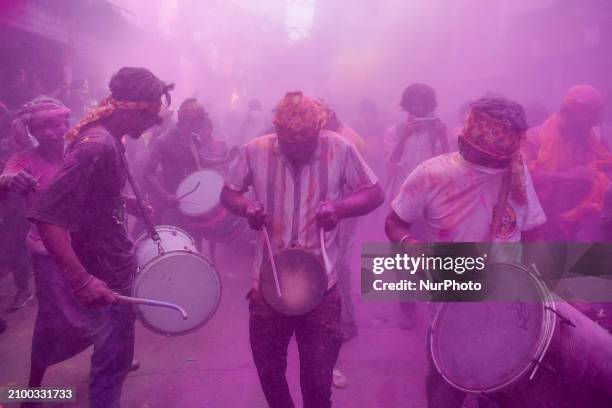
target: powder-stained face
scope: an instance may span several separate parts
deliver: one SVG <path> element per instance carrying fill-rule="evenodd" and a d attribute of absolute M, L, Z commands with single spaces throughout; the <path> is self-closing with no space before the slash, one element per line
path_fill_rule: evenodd
<path fill-rule="evenodd" d="M 424 117 L 428 115 L 432 112 L 431 107 L 431 103 L 422 97 L 416 97 L 406 103 L 405 109 L 411 114 L 417 117 Z"/>
<path fill-rule="evenodd" d="M 136 139 L 140 137 L 145 131 L 153 126 L 163 123 L 163 119 L 158 114 L 148 110 L 143 110 L 131 111 L 123 110 L 122 113 L 124 117 L 122 122 L 127 126 L 127 135 Z"/>
<path fill-rule="evenodd" d="M 319 139 L 319 129 L 311 129 L 299 131 L 290 131 L 281 128 L 277 128 L 277 135 L 280 148 L 284 155 L 293 163 L 299 164 L 304 163 L 311 158 L 318 145 Z"/>
<path fill-rule="evenodd" d="M 560 111 L 561 126 L 571 132 L 582 134 L 589 131 L 593 127 L 599 125 L 603 119 L 603 108 L 598 108 L 584 107 L 577 104 L 574 105 L 570 104 L 565 104 Z"/>
<path fill-rule="evenodd" d="M 42 146 L 59 146 L 63 147 L 63 138 L 69 127 L 68 119 L 68 115 L 57 115 L 30 125 L 29 130 Z"/>
<path fill-rule="evenodd" d="M 566 136 L 584 136 L 593 127 L 602 123 L 605 106 L 605 100 L 598 90 L 588 85 L 578 85 L 573 87 L 569 90 L 564 98 L 559 114 L 560 123 L 559 124 L 563 134 Z"/>

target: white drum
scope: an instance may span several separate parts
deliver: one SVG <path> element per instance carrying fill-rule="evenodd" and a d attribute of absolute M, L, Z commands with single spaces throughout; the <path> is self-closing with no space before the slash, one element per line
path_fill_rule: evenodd
<path fill-rule="evenodd" d="M 487 265 L 486 278 L 491 287 L 490 299 L 502 299 L 479 302 L 451 302 L 440 305 L 432 326 L 430 342 L 431 354 L 436 369 L 449 384 L 458 389 L 469 393 L 484 394 L 495 401 L 502 401 L 501 406 L 511 408 L 612 407 L 612 336 L 572 306 L 550 293 L 542 281 L 529 270 L 520 265 L 499 263 Z"/>
<path fill-rule="evenodd" d="M 193 173 L 186 177 L 179 185 L 176 192 L 176 197 L 180 200 L 179 207 L 180 212 L 189 217 L 197 217 L 202 216 L 213 209 L 219 202 L 219 198 L 224 184 L 223 178 L 218 172 L 210 170 L 201 170 Z"/>
<path fill-rule="evenodd" d="M 221 285 L 218 275 L 211 262 L 197 252 L 193 238 L 183 230 L 172 226 L 157 226 L 155 228 L 161 239 L 161 254 L 157 245 L 146 233 L 140 236 L 135 242 L 138 271 L 134 285 L 133 296 L 140 298 L 148 298 L 175 304 L 186 310 L 189 318 L 182 320 L 174 310 L 143 305 L 138 306 L 139 317 L 143 324 L 154 331 L 168 335 L 184 334 L 203 325 L 211 319 L 218 306 L 221 294 Z"/>

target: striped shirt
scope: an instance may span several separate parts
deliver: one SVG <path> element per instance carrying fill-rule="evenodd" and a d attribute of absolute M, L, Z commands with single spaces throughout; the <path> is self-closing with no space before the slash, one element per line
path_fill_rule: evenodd
<path fill-rule="evenodd" d="M 226 178 L 226 187 L 237 191 L 244 192 L 251 188 L 256 200 L 261 202 L 268 217 L 272 246 L 275 253 L 287 248 L 298 247 L 311 251 L 322 261 L 320 234 L 319 230 L 314 220 L 318 203 L 322 201 L 334 202 L 341 199 L 344 191 L 356 192 L 361 189 L 372 186 L 377 183 L 376 177 L 353 145 L 334 132 L 321 130 L 319 144 L 310 161 L 302 165 L 297 174 L 280 149 L 276 134 L 270 134 L 257 138 L 246 144 L 238 160 Z M 327 254 L 329 261 L 328 280 L 330 288 L 337 282 L 336 263 L 339 251 L 338 227 L 324 234 Z M 253 272 L 253 287 L 258 288 L 260 268 L 266 251 L 263 233 L 259 233 L 257 238 Z"/>

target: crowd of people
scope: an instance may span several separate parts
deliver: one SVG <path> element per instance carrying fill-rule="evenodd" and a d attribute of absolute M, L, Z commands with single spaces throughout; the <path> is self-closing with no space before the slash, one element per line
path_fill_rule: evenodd
<path fill-rule="evenodd" d="M 37 95 L 12 114 L 2 106 L 2 156 L 6 160 L 0 180 L 0 198 L 3 202 L 2 231 L 10 231 L 12 239 L 3 241 L 7 262 L 18 288 L 12 308 L 21 308 L 34 297 L 29 277 L 33 271 L 38 309 L 32 342 L 30 386 L 39 386 L 48 367 L 73 356 L 93 344 L 89 398 L 91 407 L 118 408 L 122 385 L 133 364 L 135 315 L 131 306 L 117 301 L 117 294 L 130 294 L 136 270 L 133 241 L 143 230 L 142 222 L 128 223 L 128 214 L 141 219 L 145 210 L 156 224 L 180 226 L 197 239 L 214 245 L 209 226 L 190 222 L 178 209 L 177 186 L 186 176 L 202 168 L 216 171 L 225 179 L 219 194 L 218 219 L 233 215 L 247 220 L 255 235 L 252 289 L 249 294 L 249 340 L 261 385 L 270 408 L 294 406 L 285 375 L 288 343 L 295 334 L 300 355 L 302 396 L 305 408 L 331 407 L 331 386 L 343 375 L 335 369 L 342 343 L 359 334 L 351 299 L 351 278 L 358 220 L 385 205 L 386 221 L 379 226 L 394 243 L 443 242 L 606 241 L 612 219 L 612 188 L 609 181 L 612 159 L 603 124 L 607 101 L 592 85 L 577 85 L 568 90 L 559 110 L 541 123 L 529 123 L 524 107 L 504 96 L 490 93 L 461 108 L 461 127 L 450 132 L 436 113 L 437 99 L 434 88 L 420 82 L 408 86 L 399 98 L 405 117 L 385 130 L 373 102 L 364 99 L 359 117 L 350 123 L 340 119 L 335 109 L 324 101 L 298 92 L 289 92 L 280 99 L 269 122 L 259 101 L 252 101 L 240 126 L 240 145 L 234 146 L 217 136 L 211 116 L 200 101 L 190 97 L 180 103 L 174 123 L 170 107 L 172 86 L 144 68 L 124 67 L 111 77 L 108 95 L 95 103 L 74 89 L 71 97 Z M 322 302 L 304 316 L 286 316 L 271 308 L 260 290 L 260 270 L 268 258 L 264 236 L 269 233 L 274 250 L 299 247 L 324 260 L 328 283 Z M 448 385 L 431 364 L 426 383 L 429 407 L 458 407 L 465 394 Z M 415 303 L 401 302 L 402 328 L 414 327 Z M 592 316 L 609 329 L 609 311 L 605 305 L 592 305 Z M 130 192 L 129 169 L 146 197 L 144 207 Z M 597 389 L 594 383 L 592 406 L 610 401 L 610 389 Z M 86 82 L 79 81 L 74 88 L 86 89 Z"/>

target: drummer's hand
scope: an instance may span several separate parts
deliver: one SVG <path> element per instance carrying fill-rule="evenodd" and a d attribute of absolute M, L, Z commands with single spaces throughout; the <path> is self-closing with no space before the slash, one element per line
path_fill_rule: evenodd
<path fill-rule="evenodd" d="M 126 196 L 126 206 L 128 213 L 134 216 L 138 217 L 142 217 L 138 201 L 135 196 Z M 152 206 L 145 202 L 144 201 L 143 206 L 144 211 L 149 218 L 153 217 L 154 211 Z"/>
<path fill-rule="evenodd" d="M 338 225 L 339 219 L 335 208 L 332 202 L 320 202 L 317 208 L 315 216 L 318 226 L 326 231 L 329 231 L 333 229 Z"/>
<path fill-rule="evenodd" d="M 150 220 L 153 216 L 154 216 L 155 212 L 153 207 L 150 205 L 146 203 L 144 203 L 143 206 L 144 211 Z"/>
<path fill-rule="evenodd" d="M 38 182 L 34 177 L 27 173 L 23 171 L 16 172 L 18 173 L 10 174 L 0 175 L 0 184 L 5 190 L 12 191 L 22 194 L 24 194 L 35 191 L 38 187 Z"/>
<path fill-rule="evenodd" d="M 118 302 L 113 292 L 106 283 L 94 277 L 93 277 L 89 283 L 83 288 L 74 292 L 78 301 L 83 304 L 90 307 L 102 306 Z"/>
<path fill-rule="evenodd" d="M 246 216 L 250 227 L 255 230 L 260 230 L 264 226 L 266 221 L 267 215 L 264 211 L 263 205 L 260 202 L 256 201 L 248 205 L 246 212 Z"/>

